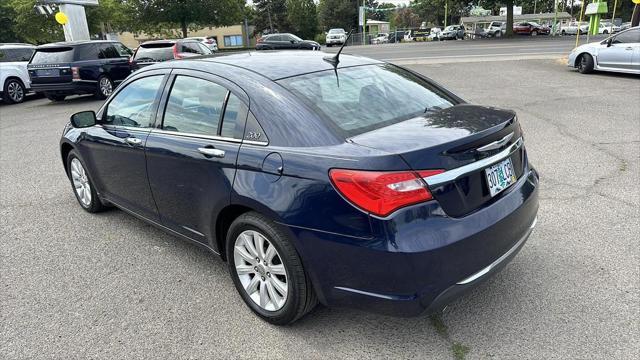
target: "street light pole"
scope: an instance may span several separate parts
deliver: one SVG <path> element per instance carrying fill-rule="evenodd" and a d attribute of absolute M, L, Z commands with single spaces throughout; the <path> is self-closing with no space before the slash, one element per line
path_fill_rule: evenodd
<path fill-rule="evenodd" d="M 445 9 L 444 24 L 445 29 L 447 26 L 448 8 L 448 1 L 445 1 Z"/>

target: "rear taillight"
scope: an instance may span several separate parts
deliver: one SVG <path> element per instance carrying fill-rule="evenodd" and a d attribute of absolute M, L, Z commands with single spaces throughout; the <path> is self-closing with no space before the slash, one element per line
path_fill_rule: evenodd
<path fill-rule="evenodd" d="M 77 67 L 71 67 L 72 79 L 75 80 L 80 80 L 79 68 Z"/>
<path fill-rule="evenodd" d="M 182 56 L 178 53 L 177 48 L 178 45 L 176 43 L 173 47 L 173 53 L 174 59 L 182 59 Z"/>
<path fill-rule="evenodd" d="M 206 42 L 208 44 L 212 44 L 213 42 L 213 40 L 211 39 L 207 39 Z"/>
<path fill-rule="evenodd" d="M 366 211 L 379 216 L 386 216 L 399 208 L 433 199 L 431 194 L 422 178 L 441 173 L 445 170 L 428 170 L 415 172 L 411 171 L 388 172 L 336 169 L 332 169 L 328 174 L 334 186 L 349 202 Z"/>

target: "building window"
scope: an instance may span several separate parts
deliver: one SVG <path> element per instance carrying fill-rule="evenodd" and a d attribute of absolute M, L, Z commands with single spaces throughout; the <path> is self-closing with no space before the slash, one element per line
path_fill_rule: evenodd
<path fill-rule="evenodd" d="M 232 47 L 243 46 L 243 42 L 242 35 L 232 35 L 228 36 L 224 36 L 224 46 L 227 47 Z"/>

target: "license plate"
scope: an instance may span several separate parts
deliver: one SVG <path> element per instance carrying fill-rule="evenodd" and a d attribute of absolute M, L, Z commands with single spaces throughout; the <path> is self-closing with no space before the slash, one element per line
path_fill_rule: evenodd
<path fill-rule="evenodd" d="M 500 162 L 485 169 L 488 187 L 492 197 L 504 190 L 517 180 L 511 159 L 508 158 Z"/>
<path fill-rule="evenodd" d="M 44 77 L 48 77 L 59 76 L 60 72 L 59 73 L 59 69 L 37 69 L 36 72 L 37 76 Z"/>

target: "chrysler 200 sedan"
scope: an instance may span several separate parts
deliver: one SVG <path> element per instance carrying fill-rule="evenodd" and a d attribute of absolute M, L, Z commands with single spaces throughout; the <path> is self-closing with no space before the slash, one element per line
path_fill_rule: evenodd
<path fill-rule="evenodd" d="M 118 87 L 99 110 L 76 113 L 65 128 L 60 145 L 62 159 L 79 205 L 92 214 L 113 205 L 174 235 L 193 242 L 217 254 L 229 263 L 230 274 L 242 300 L 260 317 L 274 324 L 287 324 L 300 318 L 318 303 L 330 306 L 348 306 L 385 314 L 408 316 L 439 311 L 449 302 L 502 268 L 523 246 L 536 224 L 538 205 L 538 175 L 528 162 L 521 128 L 515 112 L 471 105 L 418 73 L 372 59 L 343 55 L 337 60 L 319 52 L 255 52 L 213 57 L 194 58 L 151 65 L 133 74 Z"/>

